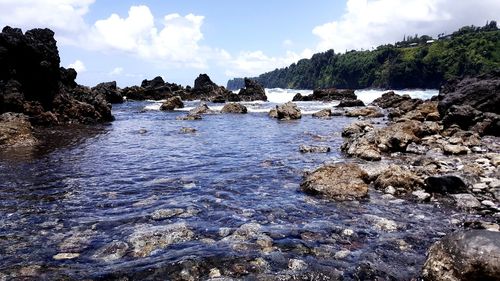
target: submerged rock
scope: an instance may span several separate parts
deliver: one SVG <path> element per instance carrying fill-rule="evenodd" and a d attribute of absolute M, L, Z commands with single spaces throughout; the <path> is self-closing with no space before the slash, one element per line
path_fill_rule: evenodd
<path fill-rule="evenodd" d="M 314 146 L 300 145 L 299 150 L 302 153 L 327 153 L 331 151 L 331 148 L 327 146 Z"/>
<path fill-rule="evenodd" d="M 426 261 L 423 267 L 422 276 L 424 280 L 441 281 L 455 281 L 466 280 L 471 281 L 498 280 L 500 273 L 500 233 L 486 230 L 470 230 L 468 231 L 460 231 L 446 236 L 431 247 L 428 252 Z"/>
<path fill-rule="evenodd" d="M 366 182 L 368 178 L 368 174 L 357 165 L 353 164 L 336 164 L 320 167 L 310 174 L 309 174 L 301 184 L 301 189 L 305 192 L 311 194 L 318 194 L 323 195 L 328 198 L 335 199 L 344 200 L 361 198 L 366 196 L 368 192 L 368 185 Z"/>
<path fill-rule="evenodd" d="M 197 114 L 187 114 L 189 115 L 181 116 L 176 117 L 176 120 L 185 121 L 191 121 L 198 120 L 202 120 L 202 119 L 201 115 Z"/>
<path fill-rule="evenodd" d="M 160 110 L 165 111 L 171 111 L 177 108 L 183 108 L 184 106 L 184 104 L 180 96 L 177 96 L 169 98 L 161 105 Z"/>
<path fill-rule="evenodd" d="M 190 230 L 185 222 L 181 222 L 172 224 L 156 226 L 150 225 L 139 225 L 129 237 L 128 242 L 132 246 L 133 256 L 138 257 L 145 257 L 151 255 L 154 251 L 162 249 L 172 244 L 184 242 L 192 240 L 194 237 L 194 233 Z"/>
<path fill-rule="evenodd" d="M 277 106 L 276 110 L 277 114 L 277 118 L 280 120 L 287 120 L 300 119 L 302 116 L 301 112 L 297 105 L 291 102 L 288 102 L 282 105 L 278 106 Z"/>
<path fill-rule="evenodd" d="M 193 116 L 205 114 L 215 114 L 215 111 L 211 110 L 206 103 L 201 103 L 199 106 L 189 111 L 188 115 Z"/>
<path fill-rule="evenodd" d="M 229 103 L 225 105 L 224 106 L 221 111 L 223 113 L 230 113 L 243 114 L 247 113 L 247 109 L 244 105 L 237 103 Z"/>
<path fill-rule="evenodd" d="M 332 110 L 330 109 L 325 109 L 321 110 L 317 112 L 312 114 L 313 117 L 320 118 L 326 118 L 332 116 Z"/>
<path fill-rule="evenodd" d="M 97 260 L 101 260 L 105 262 L 111 262 L 122 258 L 127 252 L 129 248 L 128 244 L 122 241 L 117 241 L 115 240 L 99 249 L 92 255 L 92 258 Z"/>

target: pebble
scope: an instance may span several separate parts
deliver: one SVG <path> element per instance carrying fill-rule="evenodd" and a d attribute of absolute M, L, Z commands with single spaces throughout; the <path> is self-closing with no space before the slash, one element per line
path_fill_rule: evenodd
<path fill-rule="evenodd" d="M 396 193 L 396 190 L 393 186 L 389 186 L 385 188 L 384 192 L 387 194 L 395 195 L 394 194 Z"/>
<path fill-rule="evenodd" d="M 413 195 L 419 200 L 421 201 L 425 201 L 431 197 L 432 196 L 428 193 L 422 190 L 415 190 L 417 191 L 413 191 L 412 194 Z"/>
<path fill-rule="evenodd" d="M 492 208 L 496 207 L 496 204 L 490 200 L 484 200 L 480 202 L 482 203 L 480 204 L 490 207 L 494 207 Z"/>
<path fill-rule="evenodd" d="M 481 206 L 481 204 L 473 195 L 469 194 L 453 194 L 452 196 L 454 197 L 457 207 L 464 208 L 477 208 Z"/>
<path fill-rule="evenodd" d="M 345 229 L 342 231 L 342 235 L 347 236 L 352 236 L 354 233 L 355 232 L 351 229 Z"/>
<path fill-rule="evenodd" d="M 216 268 L 212 268 L 209 273 L 209 277 L 212 278 L 217 278 L 221 277 L 221 275 L 220 270 Z"/>
<path fill-rule="evenodd" d="M 78 253 L 60 253 L 53 256 L 54 261 L 55 260 L 68 260 L 77 258 L 81 255 Z"/>
<path fill-rule="evenodd" d="M 297 259 L 290 259 L 288 263 L 288 268 L 293 271 L 299 271 L 307 269 L 308 266 L 307 265 L 304 261 Z"/>

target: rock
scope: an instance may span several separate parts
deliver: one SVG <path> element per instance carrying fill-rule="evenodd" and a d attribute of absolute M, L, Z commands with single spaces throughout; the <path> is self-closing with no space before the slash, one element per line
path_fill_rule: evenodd
<path fill-rule="evenodd" d="M 92 123 L 109 121 L 113 120 L 111 113 L 111 107 L 103 93 L 78 85 L 75 81 L 77 74 L 74 69 L 67 69 L 60 67 L 60 59 L 53 30 L 45 29 L 36 29 L 30 30 L 23 34 L 21 30 L 5 27 L 0 34 L 0 114 L 7 112 L 23 113 L 29 117 L 32 125 L 57 125 L 61 123 Z"/>
<path fill-rule="evenodd" d="M 189 114 L 185 116 L 180 116 L 176 117 L 176 120 L 185 121 L 189 121 L 200 120 L 202 119 L 201 115 L 197 114 Z"/>
<path fill-rule="evenodd" d="M 300 145 L 299 150 L 302 153 L 327 153 L 331 151 L 330 147 L 324 146 L 314 146 Z"/>
<path fill-rule="evenodd" d="M 462 145 L 457 145 L 447 144 L 443 146 L 443 151 L 445 154 L 452 155 L 462 155 L 466 154 L 471 151 L 467 147 Z"/>
<path fill-rule="evenodd" d="M 256 81 L 246 78 L 244 79 L 245 87 L 246 88 L 242 88 L 238 94 L 239 98 L 240 96 L 241 101 L 254 101 L 258 100 L 267 101 L 267 97 L 265 93 L 264 87 L 261 85 Z"/>
<path fill-rule="evenodd" d="M 398 225 L 395 221 L 381 217 L 374 215 L 366 214 L 362 216 L 365 218 L 369 221 L 373 223 L 375 229 L 388 232 L 392 232 L 398 229 Z"/>
<path fill-rule="evenodd" d="M 354 109 L 347 112 L 346 112 L 345 116 L 350 117 L 358 117 L 377 118 L 382 117 L 385 115 L 376 107 L 364 107 L 362 108 Z"/>
<path fill-rule="evenodd" d="M 352 100 L 342 100 L 337 107 L 354 107 L 365 106 L 364 102 L 358 99 L 354 99 Z"/>
<path fill-rule="evenodd" d="M 342 134 L 343 137 L 348 137 L 352 136 L 356 134 L 361 134 L 361 133 L 370 131 L 374 129 L 373 125 L 371 123 L 364 121 L 360 121 L 362 122 L 358 122 L 352 123 L 343 129 Z"/>
<path fill-rule="evenodd" d="M 288 263 L 288 268 L 293 271 L 301 271 L 307 269 L 308 265 L 303 260 L 295 259 L 290 259 Z"/>
<path fill-rule="evenodd" d="M 361 198 L 366 196 L 368 192 L 368 186 L 366 182 L 368 175 L 358 166 L 354 164 L 336 164 L 320 167 L 310 174 L 309 174 L 301 184 L 301 189 L 305 192 L 311 194 L 321 194 L 328 198 L 334 199 L 345 200 Z"/>
<path fill-rule="evenodd" d="M 272 118 L 278 118 L 278 116 L 277 109 L 271 109 L 268 114 L 269 117 Z"/>
<path fill-rule="evenodd" d="M 32 133 L 32 128 L 27 116 L 23 114 L 13 113 L 5 113 L 0 115 L 0 147 L 5 146 L 11 147 L 24 146 L 30 146 L 34 145 L 39 141 L 35 138 Z"/>
<path fill-rule="evenodd" d="M 214 114 L 215 112 L 209 108 L 207 104 L 202 102 L 199 106 L 189 111 L 188 115 L 193 116 L 207 114 Z"/>
<path fill-rule="evenodd" d="M 223 113 L 232 113 L 241 114 L 245 114 L 247 113 L 247 109 L 244 105 L 237 103 L 229 103 L 225 105 L 224 106 L 221 111 Z"/>
<path fill-rule="evenodd" d="M 79 257 L 81 255 L 78 253 L 59 253 L 53 256 L 54 261 L 55 260 L 69 260 L 74 259 Z"/>
<path fill-rule="evenodd" d="M 180 96 L 177 96 L 169 98 L 161 105 L 160 110 L 165 111 L 171 111 L 177 108 L 184 108 L 184 104 Z"/>
<path fill-rule="evenodd" d="M 424 280 L 443 281 L 451 281 L 468 280 L 472 281 L 489 280 L 497 280 L 500 275 L 500 237 L 500 233 L 486 230 L 471 230 L 467 231 L 460 231 L 447 235 L 439 241 L 432 245 L 428 252 L 426 261 L 423 267 L 422 276 Z"/>
<path fill-rule="evenodd" d="M 180 133 L 185 134 L 192 134 L 197 132 L 198 131 L 194 128 L 184 127 L 180 129 Z"/>
<path fill-rule="evenodd" d="M 422 190 L 415 190 L 417 191 L 413 191 L 412 194 L 414 196 L 420 201 L 426 201 L 430 199 L 431 197 L 432 196 L 428 193 Z"/>
<path fill-rule="evenodd" d="M 129 247 L 127 243 L 120 241 L 116 241 L 116 240 L 109 243 L 111 244 L 106 245 L 99 249 L 93 254 L 92 258 L 97 260 L 101 260 L 105 262 L 110 262 L 121 259 L 126 253 L 128 251 Z"/>
<path fill-rule="evenodd" d="M 179 208 L 175 208 L 173 209 L 160 209 L 155 211 L 151 214 L 151 218 L 154 220 L 162 220 L 174 217 L 184 213 L 184 209 Z"/>
<path fill-rule="evenodd" d="M 332 116 L 332 112 L 331 109 L 324 109 L 312 114 L 313 117 L 320 118 L 324 118 Z"/>
<path fill-rule="evenodd" d="M 143 257 L 150 256 L 154 251 L 162 249 L 172 244 L 174 244 L 189 241 L 194 238 L 194 234 L 187 226 L 186 222 L 180 222 L 172 224 L 155 226 L 151 225 L 139 225 L 129 237 L 128 242 L 132 246 L 133 256 L 138 257 Z"/>
<path fill-rule="evenodd" d="M 432 176 L 425 179 L 425 190 L 430 193 L 439 193 L 443 194 L 448 193 L 462 193 L 467 191 L 467 187 L 463 180 L 456 176 Z"/>
<path fill-rule="evenodd" d="M 206 74 L 201 74 L 195 79 L 194 86 L 186 97 L 187 99 L 192 100 L 198 99 L 205 100 L 209 100 L 215 103 L 223 103 L 229 100 L 240 101 L 239 99 L 235 100 L 233 93 L 222 86 L 218 86 L 218 85 L 211 81 L 210 77 Z"/>
<path fill-rule="evenodd" d="M 277 118 L 280 120 L 288 120 L 299 119 L 302 117 L 301 112 L 297 105 L 291 102 L 288 102 L 280 106 L 277 106 L 276 111 L 277 109 Z"/>
<path fill-rule="evenodd" d="M 122 91 L 122 95 L 127 97 L 127 99 L 136 100 L 158 100 L 167 99 L 176 96 L 181 96 L 181 98 L 189 98 L 189 92 L 181 86 L 174 83 L 168 83 L 163 80 L 163 78 L 158 76 L 151 80 L 143 80 L 140 87 L 136 86 L 124 88 Z"/>
<path fill-rule="evenodd" d="M 356 100 L 357 96 L 355 95 L 354 90 L 340 90 L 333 88 L 328 89 L 317 89 L 313 91 L 313 94 L 304 97 L 300 94 L 295 95 L 292 101 L 323 101 L 346 100 Z"/>
<path fill-rule="evenodd" d="M 109 82 L 101 83 L 92 88 L 92 91 L 96 92 L 105 96 L 106 101 L 113 104 L 114 103 L 123 103 L 124 99 L 121 92 L 117 87 L 116 81 L 111 81 L 113 82 Z"/>
<path fill-rule="evenodd" d="M 454 194 L 452 195 L 455 200 L 457 207 L 466 209 L 475 208 L 481 207 L 481 203 L 471 194 L 465 193 L 461 194 Z"/>
<path fill-rule="evenodd" d="M 399 115 L 402 115 L 417 108 L 423 101 L 419 99 L 412 99 L 409 95 L 405 95 L 401 96 L 391 91 L 382 95 L 380 98 L 376 99 L 371 103 L 385 109 L 390 108 L 397 108 L 399 112 Z"/>
<path fill-rule="evenodd" d="M 419 188 L 423 186 L 423 183 L 418 176 L 409 170 L 400 166 L 395 165 L 391 165 L 378 176 L 374 183 L 375 187 L 383 190 L 390 186 L 394 187 L 399 193 L 412 191 Z"/>

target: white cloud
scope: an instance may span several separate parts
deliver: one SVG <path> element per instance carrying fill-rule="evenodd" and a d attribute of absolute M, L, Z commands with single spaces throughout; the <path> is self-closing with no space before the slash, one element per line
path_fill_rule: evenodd
<path fill-rule="evenodd" d="M 76 60 L 75 62 L 68 65 L 68 68 L 72 68 L 76 70 L 78 74 L 79 73 L 82 73 L 86 71 L 87 70 L 85 64 L 80 60 Z"/>
<path fill-rule="evenodd" d="M 56 33 L 60 41 L 66 42 L 71 40 L 72 34 L 84 31 L 87 27 L 82 17 L 89 12 L 89 7 L 96 0 L 0 0 L 0 26 L 9 25 L 26 29 L 42 27 L 47 27 L 53 29 Z"/>
<path fill-rule="evenodd" d="M 312 33 L 319 37 L 320 41 L 317 47 L 318 52 L 332 48 L 339 52 L 354 49 L 366 49 L 383 44 L 396 42 L 402 40 L 404 35 L 425 34 L 433 36 L 443 32 L 451 32 L 465 25 L 484 25 L 486 20 L 497 20 L 500 9 L 500 1 L 494 0 L 484 0 L 480 1 L 472 0 L 387 0 L 347 0 L 347 10 L 340 20 L 327 23 L 314 28 Z"/>
<path fill-rule="evenodd" d="M 282 44 L 283 44 L 284 47 L 290 47 L 294 45 L 293 41 L 289 39 L 285 39 L 287 40 L 284 40 Z"/>
<path fill-rule="evenodd" d="M 148 60 L 161 60 L 161 63 L 166 63 L 172 66 L 187 66 L 199 68 L 206 67 L 206 63 L 207 57 L 200 56 L 203 48 L 199 45 L 199 41 L 203 39 L 203 35 L 201 31 L 201 27 L 203 23 L 204 17 L 191 14 L 184 16 L 177 14 L 169 14 L 163 17 L 160 27 L 155 24 L 155 19 L 148 6 L 131 6 L 127 17 L 123 18 L 116 14 L 113 14 L 105 20 L 99 20 L 92 26 L 90 31 L 82 41 L 88 42 L 87 47 L 100 50 L 114 50 L 126 52 Z"/>
<path fill-rule="evenodd" d="M 113 70 L 108 73 L 111 76 L 117 76 L 122 74 L 124 70 L 122 67 L 115 67 Z"/>

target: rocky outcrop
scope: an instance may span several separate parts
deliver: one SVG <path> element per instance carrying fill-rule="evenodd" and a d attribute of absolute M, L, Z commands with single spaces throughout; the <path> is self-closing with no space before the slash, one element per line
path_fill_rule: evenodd
<path fill-rule="evenodd" d="M 110 103 L 123 103 L 124 101 L 120 88 L 119 90 L 117 87 L 116 81 L 111 81 L 113 82 L 109 82 L 101 83 L 92 88 L 92 91 L 96 92 L 105 96 L 107 102 Z"/>
<path fill-rule="evenodd" d="M 276 116 L 275 118 L 277 118 L 280 120 L 290 120 L 299 119 L 302 117 L 301 112 L 297 105 L 292 102 L 288 102 L 284 104 L 279 106 L 276 106 L 276 112 L 275 114 L 271 112 L 269 114 L 271 117 Z"/>
<path fill-rule="evenodd" d="M 247 113 L 247 109 L 244 105 L 237 103 L 229 103 L 225 105 L 224 105 L 223 109 L 222 107 L 221 113 L 230 113 L 243 114 Z"/>
<path fill-rule="evenodd" d="M 426 261 L 423 267 L 422 276 L 424 280 L 441 281 L 478 280 L 498 280 L 500 273 L 500 233 L 486 230 L 470 230 L 468 231 L 460 231 L 446 236 L 432 246 L 428 252 Z"/>
<path fill-rule="evenodd" d="M 219 86 L 213 82 L 207 74 L 200 74 L 195 80 L 193 88 L 187 93 L 186 99 L 191 100 L 204 100 L 213 102 L 218 103 L 223 103 L 227 101 L 239 101 L 235 94 L 227 90 L 224 86 Z"/>
<path fill-rule="evenodd" d="M 176 96 L 166 100 L 160 107 L 160 110 L 165 111 L 171 111 L 177 108 L 183 108 L 184 106 L 184 104 L 180 96 Z"/>
<path fill-rule="evenodd" d="M 493 135 L 500 136 L 500 79 L 497 72 L 494 74 L 471 78 L 465 78 L 461 80 L 453 80 L 443 86 L 440 91 L 438 98 L 439 102 L 438 109 L 443 121 L 445 128 L 449 127 L 454 124 L 465 130 L 472 130 L 482 135 Z"/>
<path fill-rule="evenodd" d="M 346 100 L 356 100 L 357 96 L 355 95 L 354 90 L 341 90 L 333 88 L 328 89 L 317 89 L 313 91 L 313 94 L 307 96 L 303 96 L 299 93 L 294 96 L 293 101 L 330 101 L 341 100 L 339 101 Z"/>
<path fill-rule="evenodd" d="M 349 99 L 347 100 L 341 100 L 341 102 L 336 106 L 339 107 L 352 107 L 365 106 L 364 102 L 358 99 Z"/>
<path fill-rule="evenodd" d="M 32 128 L 27 116 L 23 114 L 15 113 L 5 113 L 0 115 L 0 147 L 5 146 L 13 147 L 22 146 L 30 146 L 36 144 L 37 142 L 36 138 L 32 135 Z"/>
<path fill-rule="evenodd" d="M 7 112 L 23 113 L 29 117 L 32 124 L 37 125 L 50 125 L 68 123 L 92 123 L 112 120 L 111 107 L 108 103 L 104 94 L 79 85 L 75 81 L 77 74 L 75 70 L 61 68 L 59 55 L 53 31 L 46 29 L 33 29 L 23 34 L 20 29 L 5 27 L 0 35 L 0 113 Z"/>
<path fill-rule="evenodd" d="M 301 188 L 304 192 L 315 195 L 316 194 L 322 195 L 331 199 L 344 200 L 361 198 L 366 196 L 368 191 L 368 185 L 366 182 L 368 179 L 368 174 L 355 164 L 335 164 L 321 167 L 309 174 L 301 184 Z"/>
<path fill-rule="evenodd" d="M 162 77 L 158 76 L 151 80 L 143 80 L 140 87 L 136 86 L 124 88 L 122 91 L 122 95 L 127 97 L 127 99 L 136 100 L 161 100 L 170 98 L 176 96 L 180 96 L 184 99 L 186 99 L 187 95 L 186 89 L 181 86 L 174 83 L 169 83 L 164 81 Z"/>
<path fill-rule="evenodd" d="M 265 93 L 265 91 L 262 85 L 255 81 L 247 78 L 246 77 L 244 81 L 245 85 L 245 88 L 243 88 L 239 91 L 238 95 L 242 102 L 243 101 L 257 101 L 255 100 L 267 101 L 267 97 Z"/>

